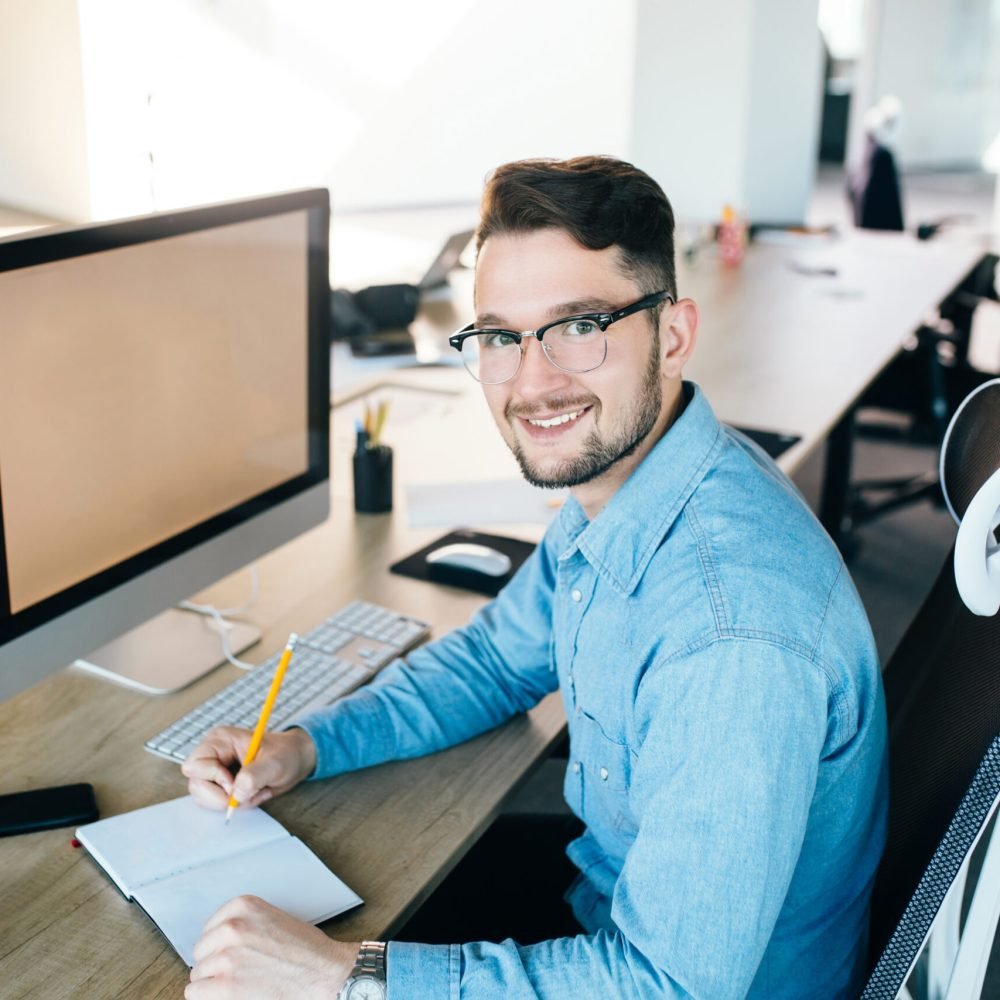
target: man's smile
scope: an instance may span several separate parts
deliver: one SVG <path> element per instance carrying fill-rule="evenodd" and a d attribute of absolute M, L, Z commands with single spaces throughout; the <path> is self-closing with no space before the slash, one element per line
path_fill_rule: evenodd
<path fill-rule="evenodd" d="M 560 436 L 576 426 L 583 417 L 592 410 L 593 404 L 584 406 L 577 406 L 573 409 L 560 412 L 552 412 L 543 415 L 519 416 L 515 417 L 531 438 L 543 440 L 555 438 Z"/>
<path fill-rule="evenodd" d="M 525 418 L 527 422 L 534 426 L 544 428 L 548 428 L 568 423 L 577 419 L 585 413 L 591 407 L 584 407 L 566 412 L 550 417 Z"/>

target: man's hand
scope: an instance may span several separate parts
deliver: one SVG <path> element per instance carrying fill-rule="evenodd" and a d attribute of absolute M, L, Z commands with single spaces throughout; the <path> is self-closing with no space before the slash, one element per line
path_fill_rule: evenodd
<path fill-rule="evenodd" d="M 252 734 L 249 730 L 232 727 L 220 727 L 210 731 L 184 762 L 181 769 L 189 781 L 189 792 L 196 802 L 208 808 L 225 809 L 233 792 L 242 806 L 253 807 L 289 790 L 309 775 L 315 769 L 316 753 L 312 738 L 303 730 L 296 727 L 284 732 L 265 734 L 255 759 L 248 767 L 242 768 L 234 779 L 233 774 L 246 754 Z"/>
<path fill-rule="evenodd" d="M 187 1000 L 225 1000 L 232 997 L 241 1000 L 331 1000 L 336 997 L 353 967 L 361 944 L 340 942 L 329 938 L 321 931 L 292 917 L 257 897 L 241 896 L 228 902 L 209 919 L 194 950 L 195 963 L 184 996 Z"/>

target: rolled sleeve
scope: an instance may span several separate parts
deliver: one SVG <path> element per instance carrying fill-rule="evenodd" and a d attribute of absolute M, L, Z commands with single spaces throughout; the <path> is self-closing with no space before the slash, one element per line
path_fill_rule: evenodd
<path fill-rule="evenodd" d="M 436 1000 L 459 1000 L 461 949 L 454 945 L 430 945 L 396 941 L 388 943 L 387 954 L 387 1000 L 406 1000 L 419 997 L 432 997 Z"/>
<path fill-rule="evenodd" d="M 323 778 L 389 761 L 420 756 L 469 740 L 532 708 L 557 686 L 557 676 L 551 668 L 551 617 L 554 555 L 548 535 L 497 598 L 478 611 L 469 624 L 415 650 L 386 667 L 369 685 L 294 723 L 309 733 L 316 747 L 317 763 L 311 778 Z"/>

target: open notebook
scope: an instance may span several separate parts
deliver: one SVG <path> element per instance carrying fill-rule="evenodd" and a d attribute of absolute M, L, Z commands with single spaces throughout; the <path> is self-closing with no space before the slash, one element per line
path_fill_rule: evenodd
<path fill-rule="evenodd" d="M 317 924 L 363 902 L 301 842 L 260 809 L 238 810 L 227 825 L 223 813 L 200 808 L 190 797 L 182 797 L 86 825 L 76 831 L 77 838 L 126 896 L 140 905 L 188 965 L 193 966 L 193 949 L 206 921 L 223 904 L 237 895 L 254 894 L 306 922 Z"/>

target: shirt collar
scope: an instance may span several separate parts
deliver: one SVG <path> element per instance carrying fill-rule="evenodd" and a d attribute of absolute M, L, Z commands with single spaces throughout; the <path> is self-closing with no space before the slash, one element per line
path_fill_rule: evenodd
<path fill-rule="evenodd" d="M 716 459 L 723 442 L 722 427 L 703 393 L 694 382 L 684 382 L 682 388 L 687 403 L 682 413 L 593 521 L 589 521 L 580 504 L 571 495 L 560 513 L 560 523 L 571 543 L 561 558 L 568 558 L 577 547 L 594 569 L 626 596 L 635 590 L 650 560 L 681 511 Z"/>

